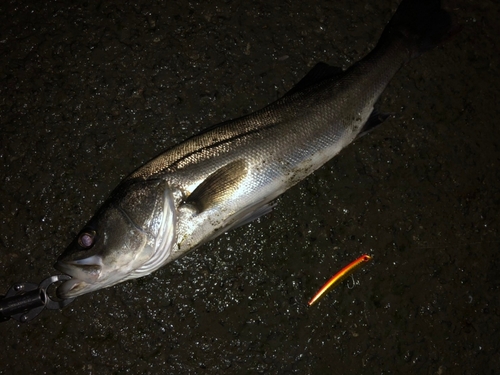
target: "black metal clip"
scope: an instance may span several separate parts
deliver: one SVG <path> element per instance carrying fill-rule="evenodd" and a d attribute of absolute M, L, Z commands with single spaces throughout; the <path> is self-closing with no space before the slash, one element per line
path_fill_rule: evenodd
<path fill-rule="evenodd" d="M 56 301 L 51 299 L 47 293 L 47 290 L 50 285 L 59 281 L 65 281 L 72 278 L 67 275 L 58 275 L 47 278 L 38 285 L 31 283 L 16 283 L 8 290 L 5 296 L 0 296 L 0 322 L 6 321 L 12 318 L 17 320 L 22 323 L 30 321 L 35 317 L 45 308 L 52 310 L 56 309 L 60 309 L 64 307 L 74 300 L 74 298 L 65 299 Z"/>

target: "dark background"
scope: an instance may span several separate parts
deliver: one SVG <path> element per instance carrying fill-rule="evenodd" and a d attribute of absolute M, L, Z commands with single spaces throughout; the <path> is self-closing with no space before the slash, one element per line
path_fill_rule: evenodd
<path fill-rule="evenodd" d="M 1 324 L 0 373 L 93 374 L 125 373 L 210 374 L 494 374 L 500 373 L 499 226 L 499 88 L 500 2 L 456 0 L 450 5 L 464 29 L 456 37 L 400 70 L 381 100 L 380 109 L 396 114 L 380 128 L 356 142 L 320 170 L 280 198 L 274 213 L 225 235 L 150 276 L 79 298 L 63 311 L 46 311 L 28 325 L 12 321 Z M 211 124 L 249 113 L 280 97 L 319 60 L 346 68 L 372 49 L 398 1 L 167 1 L 163 2 L 5 1 L 0 2 L 0 286 L 6 290 L 16 281 L 39 281 L 55 273 L 53 262 L 118 182 L 126 175 L 157 154 Z M 365 252 L 373 255 L 373 260 L 310 309 L 305 303 L 332 274 Z"/>

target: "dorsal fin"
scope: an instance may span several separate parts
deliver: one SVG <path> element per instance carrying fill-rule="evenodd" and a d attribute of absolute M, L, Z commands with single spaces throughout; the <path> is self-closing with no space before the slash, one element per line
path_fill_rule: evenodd
<path fill-rule="evenodd" d="M 342 68 L 334 67 L 328 64 L 323 62 L 319 62 L 291 89 L 284 95 L 286 96 L 291 95 L 297 92 L 302 91 L 326 79 L 329 79 L 338 76 L 343 73 Z"/>

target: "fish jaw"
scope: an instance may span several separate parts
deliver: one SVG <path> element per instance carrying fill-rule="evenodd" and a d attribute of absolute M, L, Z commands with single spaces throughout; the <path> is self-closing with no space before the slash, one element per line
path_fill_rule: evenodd
<path fill-rule="evenodd" d="M 93 256 L 85 259 L 67 262 L 59 261 L 53 266 L 58 270 L 72 277 L 70 280 L 66 281 L 57 288 L 57 296 L 63 299 L 76 297 L 95 290 L 95 285 L 101 274 L 102 266 L 102 260 L 97 256 Z"/>

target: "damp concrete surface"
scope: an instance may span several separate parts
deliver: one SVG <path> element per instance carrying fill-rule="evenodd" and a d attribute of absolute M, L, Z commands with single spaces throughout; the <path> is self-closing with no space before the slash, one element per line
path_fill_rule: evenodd
<path fill-rule="evenodd" d="M 278 199 L 273 213 L 226 234 L 151 275 L 80 297 L 62 311 L 45 311 L 26 325 L 13 320 L 1 324 L 0 374 L 417 374 L 498 374 L 500 370 L 500 269 L 499 250 L 500 169 L 499 84 L 500 2 L 456 0 L 450 6 L 463 29 L 449 41 L 402 68 L 386 90 L 377 107 L 394 115 L 379 129 L 355 142 L 322 168 Z M 0 5 L 0 287 L 6 291 L 15 282 L 38 282 L 55 273 L 54 261 L 122 178 L 154 156 L 208 126 L 255 111 L 283 95 L 320 60 L 345 69 L 372 49 L 398 1 L 164 1 L 2 1 Z M 309 309 L 306 302 L 331 275 L 364 253 L 374 258 Z"/>

